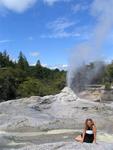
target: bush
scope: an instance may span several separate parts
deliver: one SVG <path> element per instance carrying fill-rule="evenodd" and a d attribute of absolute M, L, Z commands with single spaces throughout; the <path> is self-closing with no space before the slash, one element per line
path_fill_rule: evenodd
<path fill-rule="evenodd" d="M 33 95 L 38 96 L 43 96 L 52 94 L 56 93 L 54 92 L 58 90 L 56 89 L 52 86 L 48 85 L 46 82 L 42 82 L 41 80 L 29 77 L 25 80 L 27 81 L 25 81 L 19 85 L 18 90 L 18 94 L 20 97 L 24 97 L 35 96 Z"/>
<path fill-rule="evenodd" d="M 111 88 L 111 84 L 108 82 L 105 83 L 105 88 L 106 90 L 110 90 Z"/>

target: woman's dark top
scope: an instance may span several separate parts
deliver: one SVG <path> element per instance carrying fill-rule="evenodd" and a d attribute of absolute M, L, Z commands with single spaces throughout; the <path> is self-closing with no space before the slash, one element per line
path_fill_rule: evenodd
<path fill-rule="evenodd" d="M 88 128 L 85 133 L 84 139 L 83 142 L 89 143 L 93 143 L 94 137 L 93 129 L 92 128 Z"/>

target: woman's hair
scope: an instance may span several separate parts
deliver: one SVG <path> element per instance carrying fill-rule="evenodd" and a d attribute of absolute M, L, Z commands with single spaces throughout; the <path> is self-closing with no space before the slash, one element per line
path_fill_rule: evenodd
<path fill-rule="evenodd" d="M 85 120 L 85 127 L 86 131 L 88 128 L 88 124 L 87 124 L 89 120 L 92 124 L 91 127 L 91 129 L 94 125 L 95 127 L 94 121 L 90 118 L 89 118 Z"/>

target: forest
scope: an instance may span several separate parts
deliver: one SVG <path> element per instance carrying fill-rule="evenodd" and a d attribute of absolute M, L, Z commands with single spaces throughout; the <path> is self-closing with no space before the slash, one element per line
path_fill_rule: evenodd
<path fill-rule="evenodd" d="M 23 97 L 28 97 L 36 95 L 41 96 L 42 96 L 59 93 L 66 85 L 66 71 L 57 69 L 52 69 L 45 67 L 42 66 L 40 60 L 37 60 L 37 62 L 35 66 L 30 66 L 26 58 L 22 52 L 20 51 L 18 58 L 18 61 L 12 61 L 7 53 L 7 51 L 2 51 L 4 52 L 0 52 L 0 102 Z"/>
<path fill-rule="evenodd" d="M 43 96 L 47 95 L 56 94 L 60 92 L 66 85 L 66 76 L 67 72 L 63 70 L 56 69 L 52 69 L 42 66 L 40 60 L 37 60 L 37 64 L 33 66 L 29 65 L 28 61 L 24 55 L 20 50 L 20 52 L 18 56 L 18 60 L 16 61 L 11 60 L 8 54 L 7 55 L 7 51 L 2 51 L 4 52 L 0 52 L 0 102 L 9 100 L 14 99 L 33 96 Z M 80 85 L 79 88 L 83 88 L 81 86 L 81 81 L 83 86 L 83 80 L 86 81 L 87 71 L 88 73 L 90 69 L 94 70 L 94 67 L 101 65 L 101 69 L 99 69 L 99 74 L 96 74 L 92 79 L 90 83 L 93 84 L 104 84 L 106 88 L 106 89 L 110 89 L 110 87 L 113 81 L 113 60 L 111 63 L 107 64 L 100 62 L 97 63 L 93 62 L 80 69 L 76 72 L 75 77 L 76 78 L 72 79 L 73 84 L 72 85 L 72 90 L 74 85 L 75 88 L 77 86 L 75 85 Z"/>

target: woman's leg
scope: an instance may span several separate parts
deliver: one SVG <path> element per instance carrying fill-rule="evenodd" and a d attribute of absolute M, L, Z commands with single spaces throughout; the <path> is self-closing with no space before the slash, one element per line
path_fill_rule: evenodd
<path fill-rule="evenodd" d="M 80 142 L 82 143 L 83 141 L 83 139 L 81 135 L 77 136 L 75 139 L 75 141 Z"/>

